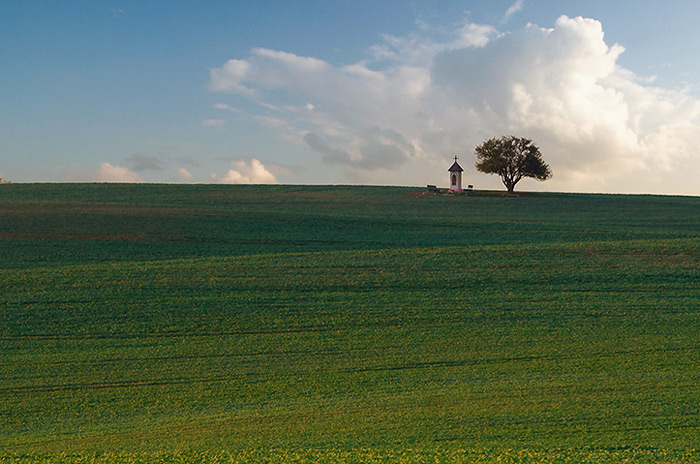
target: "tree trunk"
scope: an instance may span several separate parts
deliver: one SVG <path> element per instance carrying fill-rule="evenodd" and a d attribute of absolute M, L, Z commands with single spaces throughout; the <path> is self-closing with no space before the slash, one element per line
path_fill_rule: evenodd
<path fill-rule="evenodd" d="M 514 188 L 517 182 L 518 181 L 513 179 L 507 178 L 503 178 L 503 182 L 507 189 L 507 192 L 505 196 L 511 197 L 512 196 L 517 196 L 514 192 Z"/>
<path fill-rule="evenodd" d="M 507 172 L 501 174 L 501 179 L 503 183 L 507 190 L 507 196 L 514 196 L 514 190 L 515 186 L 520 179 L 518 175 L 511 174 Z"/>

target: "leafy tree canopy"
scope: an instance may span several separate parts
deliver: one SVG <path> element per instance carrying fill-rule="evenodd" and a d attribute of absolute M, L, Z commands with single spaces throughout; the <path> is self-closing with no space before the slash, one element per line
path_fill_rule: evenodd
<path fill-rule="evenodd" d="M 499 175 L 509 194 L 513 194 L 515 185 L 524 177 L 528 177 L 543 181 L 552 177 L 552 172 L 548 165 L 544 162 L 538 147 L 530 139 L 511 136 L 504 136 L 487 140 L 475 148 L 475 154 L 477 158 L 476 169 L 481 172 Z"/>

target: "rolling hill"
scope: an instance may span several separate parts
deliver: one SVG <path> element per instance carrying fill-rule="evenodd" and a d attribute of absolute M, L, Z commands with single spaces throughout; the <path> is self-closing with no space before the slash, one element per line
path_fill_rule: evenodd
<path fill-rule="evenodd" d="M 2 184 L 0 192 L 0 462 L 497 462 L 698 462 L 700 452 L 700 198 L 682 197 L 532 193 L 512 199 L 481 191 L 469 196 L 427 196 L 418 188 L 346 186 L 250 186 L 95 184 Z"/>

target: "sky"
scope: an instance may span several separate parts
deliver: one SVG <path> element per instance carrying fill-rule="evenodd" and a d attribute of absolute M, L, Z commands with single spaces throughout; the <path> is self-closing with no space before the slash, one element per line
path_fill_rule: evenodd
<path fill-rule="evenodd" d="M 524 178 L 516 190 L 700 195 L 700 65 L 697 49 L 700 44 L 700 4 L 696 1 L 525 0 L 461 1 L 454 0 L 254 1 L 31 1 L 0 1 L 0 178 L 5 182 L 125 182 L 428 185 L 449 186 L 448 169 L 456 155 L 465 171 L 463 183 L 479 189 L 503 189 L 500 178 L 475 171 L 474 148 L 488 138 L 511 135 L 533 139 L 555 176 L 543 183 Z"/>

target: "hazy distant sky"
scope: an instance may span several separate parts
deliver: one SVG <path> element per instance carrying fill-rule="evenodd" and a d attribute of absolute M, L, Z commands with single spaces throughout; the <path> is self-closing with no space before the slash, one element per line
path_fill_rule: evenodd
<path fill-rule="evenodd" d="M 501 188 L 499 179 L 475 172 L 473 148 L 486 138 L 510 133 L 536 140 L 555 177 L 542 184 L 526 179 L 517 187 L 529 190 L 700 194 L 700 10 L 698 1 L 554 0 L 459 1 L 455 0 L 253 1 L 4 1 L 0 2 L 0 178 L 17 182 L 104 181 L 269 183 L 447 185 L 447 169 L 456 154 L 465 170 L 465 183 L 480 188 Z"/>

